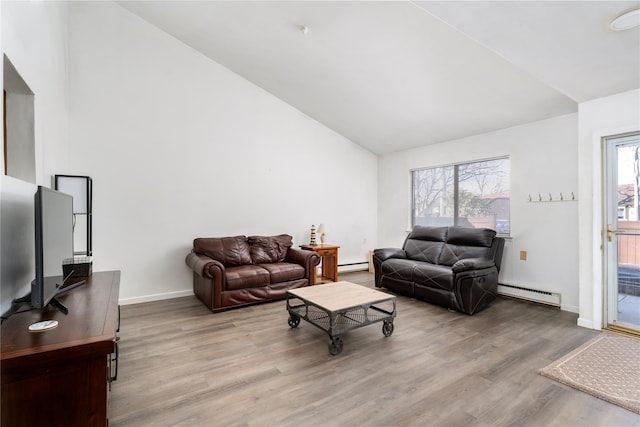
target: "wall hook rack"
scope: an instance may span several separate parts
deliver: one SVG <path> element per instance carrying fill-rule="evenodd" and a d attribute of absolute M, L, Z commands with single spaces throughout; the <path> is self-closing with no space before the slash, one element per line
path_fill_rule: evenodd
<path fill-rule="evenodd" d="M 533 203 L 557 202 L 564 202 L 577 201 L 576 197 L 574 192 L 571 192 L 571 198 L 566 197 L 561 191 L 558 198 L 554 198 L 553 193 L 548 193 L 548 197 L 543 197 L 541 193 L 538 193 L 537 200 L 535 200 L 529 193 L 528 198 L 528 202 Z"/>

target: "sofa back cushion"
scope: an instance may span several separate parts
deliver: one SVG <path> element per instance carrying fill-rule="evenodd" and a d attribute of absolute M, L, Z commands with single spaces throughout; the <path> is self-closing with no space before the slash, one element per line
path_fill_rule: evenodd
<path fill-rule="evenodd" d="M 196 238 L 193 243 L 194 251 L 221 262 L 226 267 L 240 265 L 246 265 L 251 264 L 251 260 L 249 246 L 246 236 L 235 236 L 233 237 L 211 238 Z"/>
<path fill-rule="evenodd" d="M 456 227 L 450 227 L 447 236 L 446 243 L 443 247 L 439 260 L 439 264 L 444 265 L 451 266 L 461 259 L 476 258 L 491 258 L 491 247 L 493 240 L 496 235 L 496 231 L 489 229 L 483 229 Z"/>
<path fill-rule="evenodd" d="M 261 264 L 279 262 L 284 261 L 288 250 L 292 245 L 292 236 L 285 234 L 274 236 L 252 236 L 248 237 L 248 241 L 250 248 L 250 256 L 253 264 Z"/>
<path fill-rule="evenodd" d="M 496 231 L 490 229 L 482 228 L 451 227 L 450 227 L 448 231 L 446 242 L 450 244 L 472 246 L 476 246 L 490 248 L 492 244 L 493 239 L 496 235 Z"/>
<path fill-rule="evenodd" d="M 415 226 L 406 239 L 403 248 L 406 253 L 408 258 L 412 260 L 427 262 L 433 264 L 438 264 L 439 257 L 446 240 L 448 227 L 437 227 Z"/>

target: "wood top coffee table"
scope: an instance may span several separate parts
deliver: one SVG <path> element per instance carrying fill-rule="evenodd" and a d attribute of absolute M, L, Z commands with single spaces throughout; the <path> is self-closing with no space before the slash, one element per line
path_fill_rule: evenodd
<path fill-rule="evenodd" d="M 286 307 L 289 314 L 288 324 L 292 328 L 298 327 L 301 318 L 305 320 L 326 332 L 330 336 L 329 350 L 332 355 L 336 355 L 340 353 L 343 347 L 342 334 L 353 329 L 377 322 L 383 322 L 382 329 L 383 334 L 387 337 L 393 333 L 393 320 L 396 316 L 396 297 L 392 295 L 342 280 L 341 282 L 331 283 L 294 289 L 287 291 Z"/>

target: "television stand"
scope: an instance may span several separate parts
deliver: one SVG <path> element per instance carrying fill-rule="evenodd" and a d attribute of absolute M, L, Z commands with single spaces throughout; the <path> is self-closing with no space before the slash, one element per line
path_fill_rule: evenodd
<path fill-rule="evenodd" d="M 69 309 L 63 304 L 55 297 L 51 299 L 48 304 L 49 304 L 57 308 L 63 313 L 66 315 L 68 315 L 69 311 Z"/>
<path fill-rule="evenodd" d="M 29 310 L 13 316 L 2 323 L 0 334 L 0 373 L 1 391 L 0 426 L 107 427 L 108 390 L 114 374 L 108 370 L 116 363 L 112 356 L 116 350 L 117 329 L 119 322 L 118 308 L 120 271 L 94 272 L 87 280 L 87 285 L 56 297 L 70 309 L 68 317 L 51 306 L 38 310 Z M 40 333 L 29 332 L 28 326 L 44 319 L 58 321 L 58 326 L 51 331 Z"/>

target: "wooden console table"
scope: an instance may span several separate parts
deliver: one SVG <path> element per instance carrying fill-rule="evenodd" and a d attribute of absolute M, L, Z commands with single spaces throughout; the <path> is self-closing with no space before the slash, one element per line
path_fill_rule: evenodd
<path fill-rule="evenodd" d="M 300 245 L 300 248 L 304 250 L 311 250 L 316 252 L 322 257 L 322 273 L 320 278 L 316 280 L 315 284 L 323 283 L 331 281 L 336 282 L 338 281 L 338 249 L 340 246 L 321 244 L 316 246 L 306 245 Z"/>
<path fill-rule="evenodd" d="M 111 379 L 110 367 L 116 344 L 116 333 L 119 321 L 118 307 L 120 271 L 96 272 L 87 279 L 87 283 L 57 297 L 69 310 L 68 316 L 51 306 L 15 314 L 1 325 L 0 367 L 1 373 L 1 425 L 11 426 L 107 426 L 108 383 Z M 58 327 L 42 332 L 29 332 L 28 326 L 42 320 L 58 320 Z"/>

